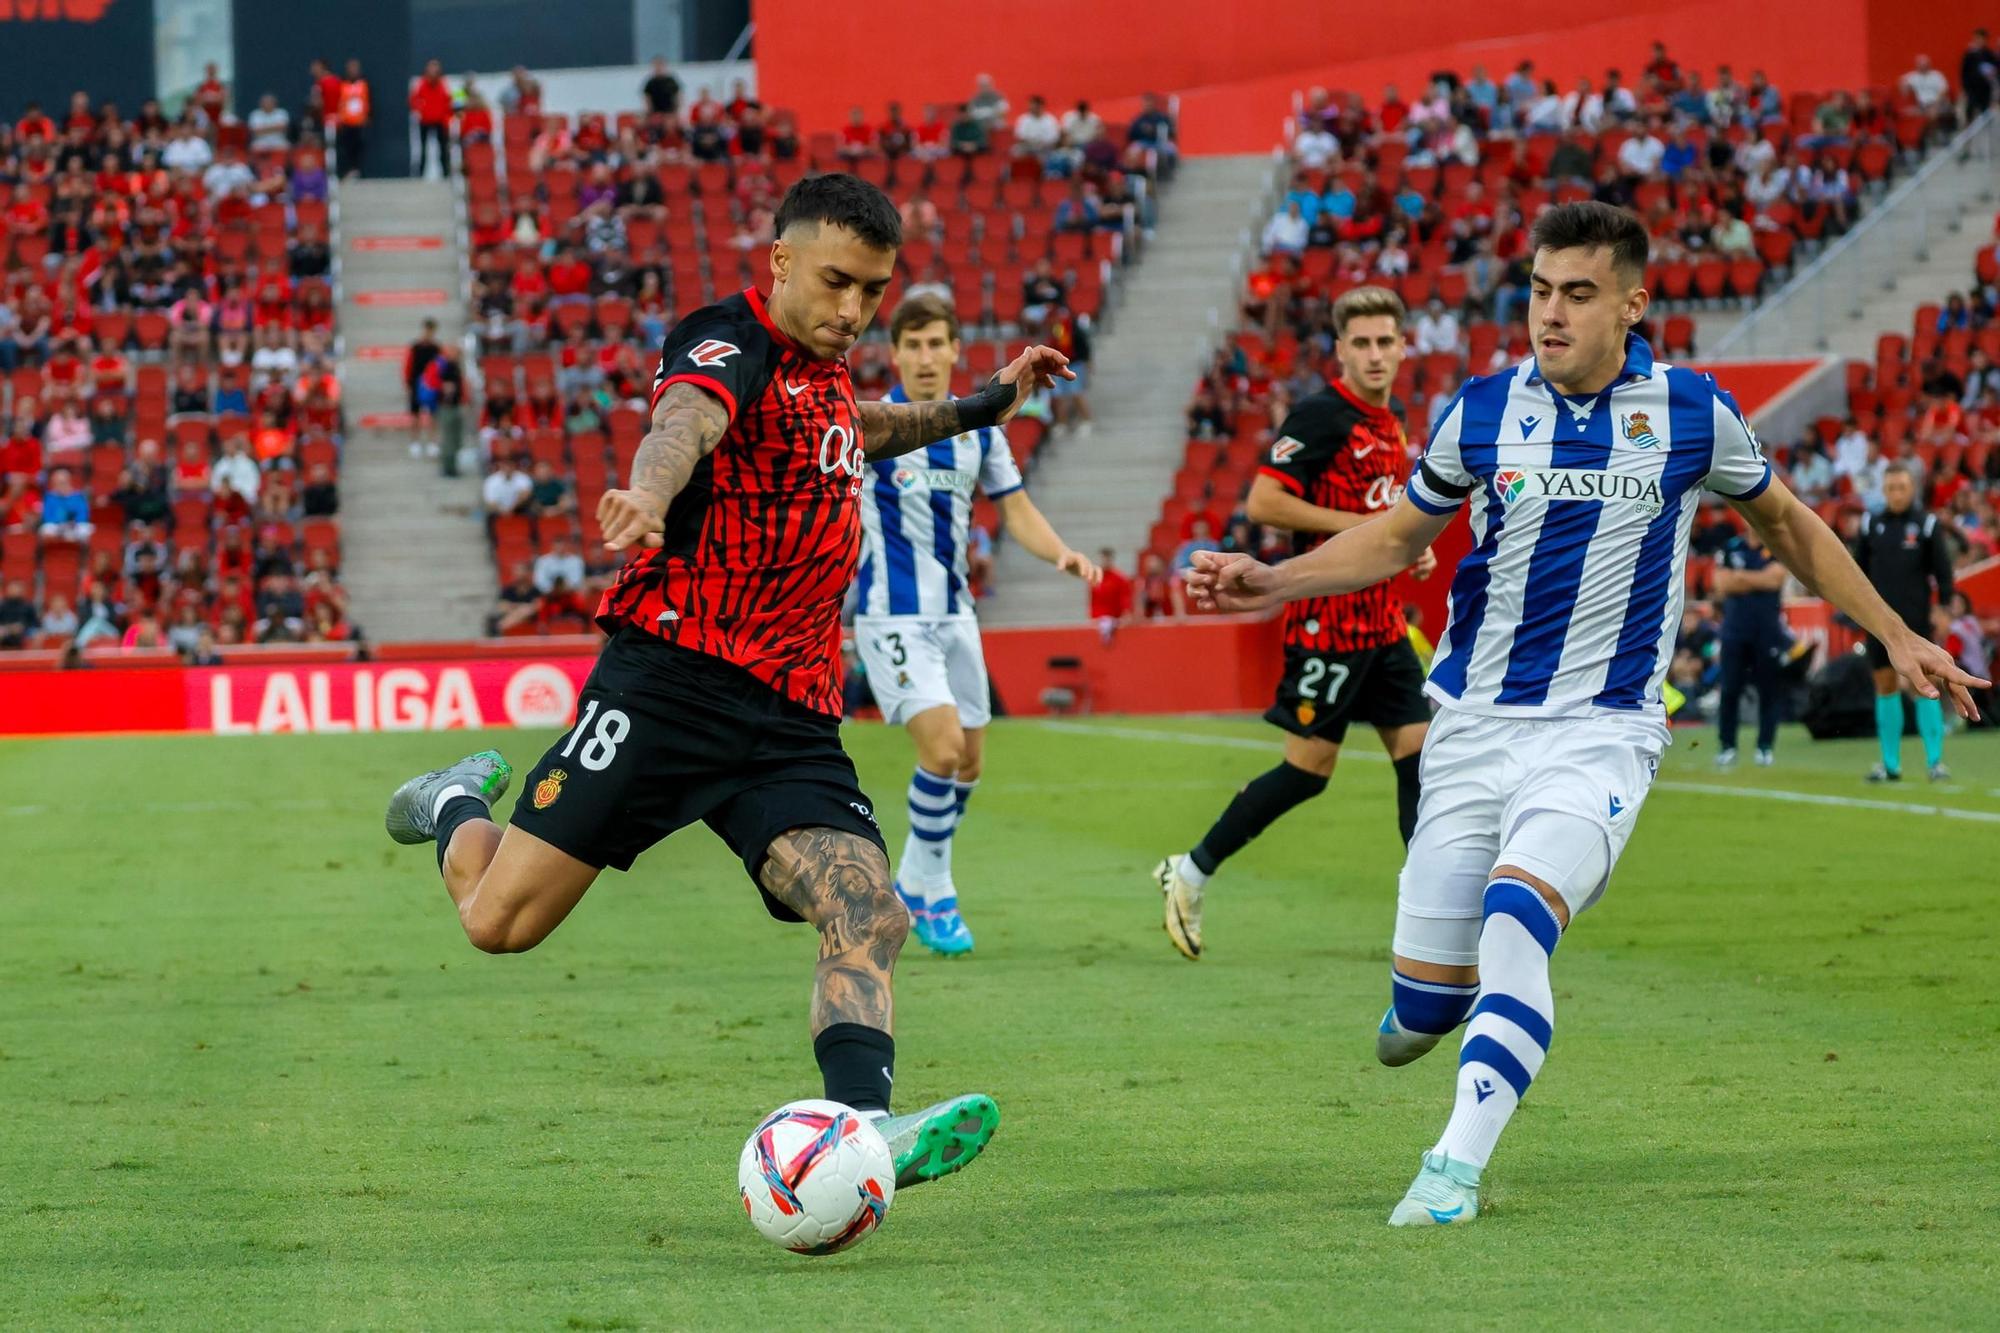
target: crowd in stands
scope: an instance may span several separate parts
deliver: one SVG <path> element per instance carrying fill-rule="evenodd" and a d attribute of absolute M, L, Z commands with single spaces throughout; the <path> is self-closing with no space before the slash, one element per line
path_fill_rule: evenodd
<path fill-rule="evenodd" d="M 892 101 L 876 116 L 857 106 L 845 127 L 802 130 L 788 111 L 765 108 L 740 80 L 726 99 L 705 91 L 690 98 L 667 64 L 657 61 L 640 90 L 642 110 L 571 116 L 546 114 L 534 76 L 519 68 L 499 95 L 499 120 L 476 91 L 459 90 L 454 123 L 473 261 L 471 324 L 477 374 L 476 434 L 490 472 L 482 495 L 504 591 L 489 624 L 499 633 L 582 628 L 595 589 L 609 573 L 595 526 L 595 505 L 612 478 L 625 474 L 643 431 L 659 342 L 678 315 L 769 278 L 764 259 L 782 192 L 806 172 L 848 170 L 886 189 L 898 205 L 906 232 L 897 275 L 883 308 L 918 290 L 952 300 L 967 336 L 961 390 L 1000 367 L 1026 341 L 1048 342 L 1067 352 L 1083 376 L 1009 431 L 1024 467 L 1048 430 L 1087 430 L 1091 328 L 1122 265 L 1134 261 L 1154 222 L 1159 185 L 1174 169 L 1174 122 L 1157 97 L 1128 125 L 1109 125 L 1084 102 L 1059 117 L 1036 95 L 1019 114 L 987 76 L 956 109 L 930 105 L 914 120 Z M 880 394 L 890 387 L 885 343 L 866 340 L 850 356 L 858 394 Z M 994 521 L 983 505 L 978 517 L 990 539 Z"/>
<path fill-rule="evenodd" d="M 176 116 L 149 99 L 132 116 L 79 90 L 58 119 L 30 102 L 0 137 L 0 493 L 0 647 L 167 650 L 203 661 L 235 644 L 351 638 L 339 568 L 337 475 L 343 416 L 334 365 L 328 166 L 313 122 L 295 135 L 291 117 L 269 96 L 239 118 L 213 68 Z"/>
<path fill-rule="evenodd" d="M 1706 80 L 1657 42 L 1634 80 L 1616 70 L 1561 90 L 1525 61 L 1498 83 L 1482 68 L 1440 74 L 1412 101 L 1390 86 L 1377 102 L 1316 88 L 1298 99 L 1289 145 L 1290 180 L 1261 237 L 1262 260 L 1246 283 L 1240 330 L 1217 356 L 1189 403 L 1187 457 L 1141 557 L 1171 565 L 1198 523 L 1247 549 L 1277 552 L 1283 539 L 1231 519 L 1265 445 L 1290 404 L 1333 373 L 1331 302 L 1350 287 L 1371 282 L 1399 290 L 1411 312 L 1411 349 L 1396 387 L 1410 439 L 1418 445 L 1463 379 L 1527 357 L 1528 226 L 1549 203 L 1592 197 L 1634 209 L 1652 233 L 1654 315 L 1642 330 L 1668 356 L 1694 352 L 1689 302 L 1754 298 L 1794 257 L 1850 225 L 1868 189 L 1992 105 L 1995 54 L 1983 29 L 1968 43 L 1958 95 L 1925 57 L 1896 86 L 1835 93 L 1781 92 L 1758 70 L 1742 81 L 1727 65 Z"/>

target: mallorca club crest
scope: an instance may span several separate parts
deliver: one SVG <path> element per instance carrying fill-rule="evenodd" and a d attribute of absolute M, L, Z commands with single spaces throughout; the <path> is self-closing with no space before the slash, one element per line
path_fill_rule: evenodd
<path fill-rule="evenodd" d="M 552 769 L 535 787 L 532 798 L 533 807 L 538 810 L 546 809 L 558 799 L 568 775 L 563 769 Z"/>
<path fill-rule="evenodd" d="M 1622 429 L 1625 437 L 1640 449 L 1652 449 L 1660 447 L 1663 443 L 1650 426 L 1647 414 L 1642 411 L 1635 411 L 1622 417 Z"/>
<path fill-rule="evenodd" d="M 1295 709 L 1298 722 L 1301 726 L 1311 726 L 1316 716 L 1316 706 L 1311 702 L 1300 702 Z"/>
<path fill-rule="evenodd" d="M 1497 498 L 1503 503 L 1511 503 L 1518 499 L 1525 490 L 1527 478 L 1525 473 L 1519 469 L 1508 468 L 1495 471 L 1491 480 Z"/>

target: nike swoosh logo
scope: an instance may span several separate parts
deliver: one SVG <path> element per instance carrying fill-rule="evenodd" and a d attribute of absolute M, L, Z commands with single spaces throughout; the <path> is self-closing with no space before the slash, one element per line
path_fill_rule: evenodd
<path fill-rule="evenodd" d="M 782 382 L 789 393 L 795 397 L 804 392 L 811 387 L 810 383 L 796 385 L 787 380 L 783 380 Z"/>
<path fill-rule="evenodd" d="M 1357 458 L 1363 458 L 1374 452 L 1378 445 L 1371 444 L 1366 448 L 1355 446 L 1351 448 L 1352 455 Z"/>
<path fill-rule="evenodd" d="M 1463 1213 L 1464 1205 L 1460 1204 L 1448 1211 L 1426 1208 L 1435 1222 L 1441 1224 L 1450 1223 Z"/>
<path fill-rule="evenodd" d="M 668 623 L 678 621 L 679 617 L 677 612 L 669 609 L 659 613 L 656 619 L 656 623 Z"/>

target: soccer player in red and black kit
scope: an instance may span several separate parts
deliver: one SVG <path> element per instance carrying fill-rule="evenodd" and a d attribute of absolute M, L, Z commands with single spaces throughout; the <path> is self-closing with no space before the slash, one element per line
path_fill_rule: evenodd
<path fill-rule="evenodd" d="M 1410 643 L 1402 607 L 1390 583 L 1348 594 L 1289 603 L 1284 626 L 1284 672 L 1265 719 L 1289 733 L 1281 763 L 1242 788 L 1203 839 L 1187 854 L 1168 856 L 1153 873 L 1164 896 L 1164 926 L 1175 947 L 1191 961 L 1202 955 L 1202 890 L 1221 864 L 1287 811 L 1326 790 L 1350 721 L 1373 723 L 1395 767 L 1400 828 L 1406 844 L 1415 826 L 1420 752 L 1431 712 L 1423 694 L 1424 669 Z M 1291 530 L 1298 553 L 1389 510 L 1400 496 L 1409 468 L 1405 439 L 1391 391 L 1405 352 L 1403 303 L 1389 289 L 1362 286 L 1345 293 L 1332 307 L 1340 377 L 1292 407 L 1246 499 L 1246 516 L 1254 522 Z M 1427 550 L 1412 572 L 1428 578 L 1436 562 Z"/>
<path fill-rule="evenodd" d="M 777 919 L 812 922 L 820 936 L 810 1024 L 826 1097 L 871 1115 L 890 1144 L 901 1186 L 947 1174 L 974 1159 L 998 1125 L 998 1108 L 983 1094 L 952 1098 L 912 1115 L 888 1116 L 893 1064 L 891 973 L 910 921 L 895 894 L 881 836 L 840 741 L 840 607 L 862 547 L 858 500 L 867 459 L 898 455 L 1011 417 L 1029 392 L 1067 374 L 1060 353 L 1032 346 L 973 397 L 917 403 L 856 402 L 844 356 L 870 322 L 892 277 L 901 235 L 896 207 L 875 187 L 838 172 L 803 180 L 787 193 L 776 216 L 769 298 L 752 289 L 689 314 L 666 337 L 653 393 L 652 428 L 637 451 L 628 488 L 606 493 L 597 514 L 608 549 L 644 548 L 605 594 L 596 619 L 610 637 L 580 695 L 577 722 L 525 776 L 526 791 L 504 832 L 489 812 L 512 778 L 507 762 L 490 750 L 405 784 L 390 801 L 387 828 L 398 842 L 436 841 L 441 872 L 470 942 L 491 953 L 532 949 L 566 917 L 605 866 L 628 870 L 638 855 L 683 825 L 702 820 L 731 846 Z"/>

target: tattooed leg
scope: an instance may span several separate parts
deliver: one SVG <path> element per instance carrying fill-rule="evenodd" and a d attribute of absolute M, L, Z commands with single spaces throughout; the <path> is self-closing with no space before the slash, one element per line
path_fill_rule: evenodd
<path fill-rule="evenodd" d="M 792 829 L 773 840 L 760 873 L 761 884 L 772 896 L 795 911 L 819 931 L 820 946 L 811 1011 L 811 1029 L 815 1036 L 834 1024 L 855 1024 L 889 1033 L 892 1029 L 892 970 L 910 927 L 908 913 L 894 894 L 888 862 L 881 849 L 863 836 L 826 827 Z"/>

